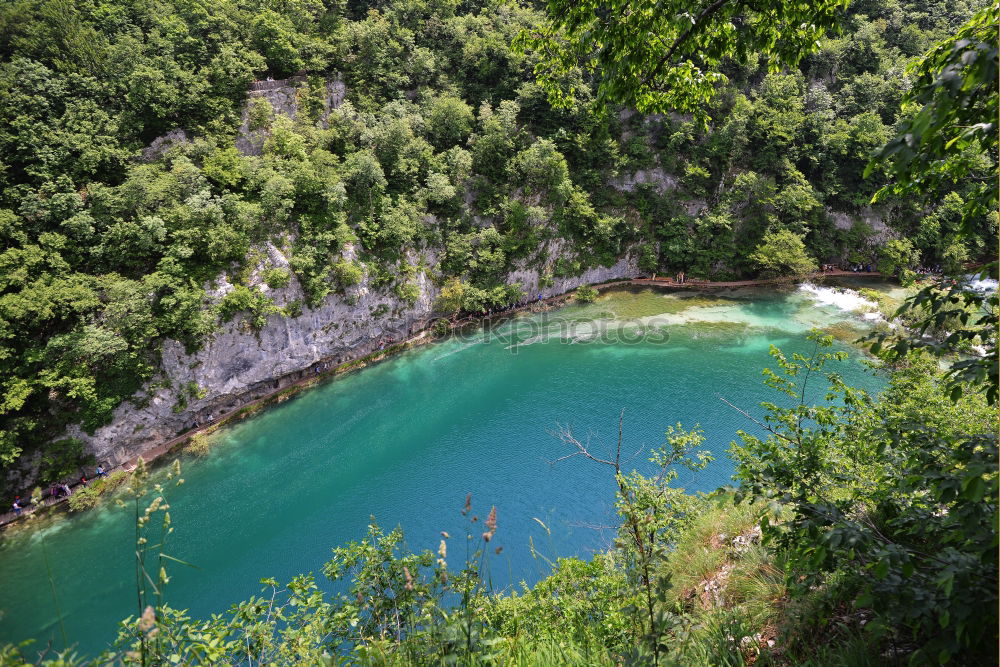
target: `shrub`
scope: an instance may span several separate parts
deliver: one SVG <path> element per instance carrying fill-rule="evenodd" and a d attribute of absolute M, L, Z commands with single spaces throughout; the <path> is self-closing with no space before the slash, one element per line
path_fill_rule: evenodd
<path fill-rule="evenodd" d="M 406 281 L 396 285 L 395 291 L 396 295 L 401 299 L 412 305 L 419 299 L 421 292 L 419 285 L 412 281 Z"/>
<path fill-rule="evenodd" d="M 684 184 L 695 194 L 705 194 L 710 183 L 711 178 L 711 174 L 708 170 L 701 166 L 689 163 L 685 166 L 683 180 Z"/>
<path fill-rule="evenodd" d="M 451 277 L 443 287 L 438 298 L 436 306 L 439 310 L 443 311 L 452 312 L 460 310 L 464 305 L 466 293 L 469 286 L 457 277 Z"/>
<path fill-rule="evenodd" d="M 99 477 L 86 486 L 78 486 L 68 500 L 70 511 L 80 511 L 92 508 L 97 505 L 101 497 L 110 494 L 124 485 L 132 479 L 132 474 L 123 470 L 117 470 L 104 477 Z"/>
<path fill-rule="evenodd" d="M 360 283 L 365 275 L 362 267 L 359 263 L 354 261 L 340 260 L 333 265 L 333 274 L 339 289 L 342 290 Z"/>
<path fill-rule="evenodd" d="M 435 322 L 432 328 L 432 331 L 435 336 L 442 337 L 448 334 L 450 330 L 449 321 L 445 318 L 438 318 Z"/>
<path fill-rule="evenodd" d="M 116 470 L 103 479 L 99 479 L 100 489 L 100 494 L 105 494 L 118 489 L 131 479 L 131 473 L 121 470 Z"/>
<path fill-rule="evenodd" d="M 879 312 L 888 317 L 892 312 L 893 309 L 889 300 L 885 295 L 878 291 L 870 288 L 863 288 L 858 289 L 859 294 L 866 299 L 875 302 L 878 306 Z"/>
<path fill-rule="evenodd" d="M 43 451 L 40 463 L 39 477 L 44 481 L 49 482 L 64 478 L 76 471 L 79 466 L 85 464 L 90 457 L 84 454 L 82 441 L 75 438 L 67 438 L 50 443 Z"/>
<path fill-rule="evenodd" d="M 263 272 L 263 280 L 270 288 L 275 289 L 286 287 L 290 282 L 291 277 L 289 272 L 285 269 L 276 267 L 267 270 Z"/>
<path fill-rule="evenodd" d="M 575 300 L 581 303 L 590 303 L 596 300 L 596 299 L 599 294 L 598 290 L 590 286 L 586 285 L 577 289 L 574 296 Z"/>
<path fill-rule="evenodd" d="M 273 300 L 258 290 L 249 288 L 243 285 L 236 285 L 233 291 L 226 294 L 217 306 L 217 311 L 223 322 L 229 322 L 240 312 L 248 312 L 248 320 L 255 329 L 261 329 L 266 323 L 267 318 L 270 314 L 278 312 L 278 308 L 274 305 Z"/>
<path fill-rule="evenodd" d="M 81 511 L 93 508 L 97 504 L 100 494 L 96 484 L 92 486 L 81 486 L 76 489 L 68 499 L 68 504 L 71 511 Z"/>
<path fill-rule="evenodd" d="M 248 116 L 248 128 L 252 131 L 263 129 L 269 126 L 273 120 L 274 112 L 273 107 L 267 99 L 262 97 L 252 98 L 249 103 L 247 112 Z"/>
<path fill-rule="evenodd" d="M 571 260 L 564 257 L 559 257 L 555 262 L 552 275 L 555 277 L 570 277 L 578 275 L 582 272 L 583 268 L 580 260 Z"/>

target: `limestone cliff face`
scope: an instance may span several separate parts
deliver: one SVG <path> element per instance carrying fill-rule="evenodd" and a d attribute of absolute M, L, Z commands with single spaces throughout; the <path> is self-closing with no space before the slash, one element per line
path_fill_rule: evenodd
<path fill-rule="evenodd" d="M 413 304 L 402 300 L 389 288 L 373 289 L 367 276 L 344 294 L 332 294 L 316 309 L 305 308 L 299 317 L 272 315 L 258 332 L 239 317 L 224 325 L 195 354 L 187 355 L 179 342 L 167 341 L 163 347 L 161 372 L 142 391 L 116 409 L 112 422 L 89 435 L 74 427 L 68 435 L 80 438 L 99 461 L 115 466 L 162 444 L 195 427 L 215 420 L 223 415 L 313 373 L 368 354 L 392 338 L 397 342 L 426 327 L 432 320 L 439 289 L 425 272 L 415 277 L 421 293 Z M 509 274 L 508 283 L 519 282 L 529 298 L 548 297 L 564 293 L 583 285 L 639 275 L 634 257 L 628 256 L 612 266 L 592 268 L 575 277 L 555 279 L 549 287 L 539 287 L 541 280 L 538 269 L 520 268 Z M 278 306 L 303 299 L 303 292 L 293 276 L 289 286 L 268 292 Z M 288 266 L 284 252 L 270 245 L 266 248 L 267 264 L 278 267 Z M 560 239 L 549 242 L 548 256 L 554 259 L 567 250 Z M 233 287 L 221 278 L 209 292 L 218 298 Z M 432 248 L 422 253 L 427 266 L 435 264 Z M 258 274 L 250 282 L 265 290 Z M 345 258 L 352 259 L 353 248 L 346 249 Z M 416 263 L 416 254 L 407 259 Z"/>
<path fill-rule="evenodd" d="M 270 315 L 263 327 L 255 331 L 242 316 L 224 324 L 193 354 L 187 354 L 180 342 L 169 340 L 163 344 L 161 370 L 145 387 L 117 408 L 111 422 L 91 435 L 74 426 L 65 435 L 79 438 L 99 462 L 115 466 L 307 376 L 371 353 L 391 339 L 397 342 L 426 327 L 435 315 L 434 306 L 439 290 L 427 272 L 416 275 L 419 297 L 411 303 L 400 298 L 391 287 L 374 288 L 366 273 L 361 283 L 340 294 L 331 294 L 316 309 L 303 307 L 300 316 Z M 303 78 L 257 81 L 250 89 L 235 147 L 246 155 L 260 154 L 269 132 L 266 128 L 251 129 L 250 109 L 256 98 L 266 99 L 273 114 L 295 118 L 306 83 Z M 564 293 L 579 286 L 639 275 L 634 257 L 627 257 L 610 267 L 598 267 L 571 278 L 553 279 L 542 289 L 539 269 L 517 265 L 508 277 L 507 283 L 519 283 L 529 298 L 548 297 Z M 287 253 L 272 244 L 258 249 L 261 261 L 249 285 L 267 293 L 278 307 L 305 301 L 305 294 L 290 269 L 291 282 L 281 289 L 269 289 L 260 276 L 266 267 L 288 268 Z M 345 84 L 335 78 L 328 80 L 322 93 L 322 110 L 316 122 L 325 127 L 330 113 L 344 102 Z M 143 153 L 142 160 L 156 159 L 172 146 L 190 140 L 184 131 L 177 130 L 154 141 Z M 565 239 L 550 239 L 538 255 L 549 258 L 549 266 L 558 258 L 573 255 Z M 409 252 L 408 263 L 435 269 L 438 249 L 428 248 Z M 206 288 L 210 298 L 217 301 L 234 288 L 222 275 Z M 354 260 L 355 249 L 347 246 L 343 259 Z"/>

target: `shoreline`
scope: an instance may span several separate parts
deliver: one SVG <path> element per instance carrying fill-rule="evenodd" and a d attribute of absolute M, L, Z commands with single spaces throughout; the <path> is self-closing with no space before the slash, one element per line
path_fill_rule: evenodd
<path fill-rule="evenodd" d="M 121 470 L 131 472 L 141 457 L 145 463 L 152 463 L 174 452 L 180 453 L 188 442 L 196 436 L 210 434 L 231 423 L 242 420 L 274 404 L 283 402 L 310 388 L 339 376 L 381 361 L 410 349 L 432 342 L 435 338 L 431 327 L 442 317 L 434 319 L 404 340 L 329 367 L 332 358 L 321 359 L 307 368 L 275 379 L 280 384 L 281 380 L 295 376 L 301 376 L 270 393 L 252 400 L 172 438 L 151 447 L 135 457 L 107 470 L 108 474 Z M 678 289 L 712 289 L 789 284 L 826 277 L 884 277 L 878 272 L 836 271 L 816 272 L 804 276 L 736 281 L 721 281 L 691 280 L 679 283 L 672 278 L 642 277 L 626 278 L 588 286 L 599 291 L 622 286 L 663 287 Z M 516 306 L 494 313 L 471 315 L 449 322 L 449 332 L 473 324 L 483 324 L 521 312 L 539 312 L 560 305 L 569 300 L 578 287 L 570 291 L 554 296 Z M 39 504 L 32 504 L 22 509 L 21 515 L 15 515 L 12 510 L 0 514 L 0 534 L 10 526 L 37 514 L 45 515 L 68 504 L 68 495 L 57 498 L 43 498 Z M 81 483 L 70 484 L 71 489 L 76 489 Z"/>
<path fill-rule="evenodd" d="M 653 285 L 680 288 L 723 288 L 757 286 L 789 284 L 798 283 L 815 279 L 833 277 L 837 278 L 850 277 L 884 278 L 880 272 L 858 272 L 838 270 L 815 272 L 801 276 L 791 277 L 781 277 L 766 279 L 756 279 L 736 281 L 708 281 L 692 279 L 679 283 L 672 278 L 641 278 L 629 279 L 619 282 L 591 286 L 598 289 L 626 282 L 630 284 L 645 286 Z"/>
<path fill-rule="evenodd" d="M 293 378 L 290 382 L 265 395 L 251 400 L 206 422 L 153 446 L 136 456 L 106 470 L 109 475 L 117 471 L 131 472 L 141 457 L 147 465 L 175 452 L 179 453 L 194 436 L 210 434 L 219 429 L 248 417 L 272 405 L 283 402 L 312 387 L 350 372 L 364 368 L 370 364 L 379 362 L 413 348 L 432 342 L 435 338 L 432 329 L 434 322 L 442 318 L 434 318 L 407 338 L 379 349 L 339 363 L 331 367 L 332 357 L 322 358 L 306 368 L 274 379 L 280 386 L 282 380 Z M 20 516 L 9 510 L 0 514 L 0 535 L 11 526 L 36 515 L 46 515 L 53 511 L 64 509 L 68 504 L 69 495 L 56 498 L 44 497 L 41 502 L 24 507 Z M 574 290 L 512 308 L 501 313 L 465 318 L 449 323 L 449 331 L 476 323 L 486 323 L 497 317 L 519 312 L 538 310 L 541 303 L 547 309 L 571 298 Z M 601 284 L 600 288 L 629 283 L 630 278 Z M 82 483 L 76 481 L 67 484 L 73 490 L 79 488 Z M 99 478 L 87 478 L 92 484 Z"/>

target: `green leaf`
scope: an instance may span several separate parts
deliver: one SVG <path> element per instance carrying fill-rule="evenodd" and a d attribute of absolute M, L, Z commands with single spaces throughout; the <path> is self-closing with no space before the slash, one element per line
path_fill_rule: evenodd
<path fill-rule="evenodd" d="M 981 476 L 978 475 L 966 478 L 963 484 L 963 496 L 968 499 L 974 502 L 979 502 L 985 494 L 986 488 L 986 482 Z"/>

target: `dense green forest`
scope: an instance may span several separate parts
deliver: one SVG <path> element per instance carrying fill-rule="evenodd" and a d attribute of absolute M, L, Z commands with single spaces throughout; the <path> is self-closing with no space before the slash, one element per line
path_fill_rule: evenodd
<path fill-rule="evenodd" d="M 641 269 L 715 279 L 809 271 L 819 263 L 871 264 L 906 282 L 923 265 L 956 275 L 996 255 L 996 4 L 942 0 L 827 2 L 830 34 L 800 53 L 777 38 L 711 52 L 743 15 L 735 14 L 703 48 L 707 78 L 688 60 L 675 89 L 693 96 L 659 98 L 628 77 L 634 49 L 608 29 L 595 57 L 584 42 L 599 33 L 562 0 L 545 5 L 514 1 L 174 0 L 20 0 L 0 6 L 0 459 L 5 470 L 37 464 L 39 481 L 59 480 L 87 458 L 79 440 L 59 439 L 70 423 L 92 432 L 157 372 L 159 346 L 169 337 L 194 350 L 222 323 L 243 316 L 251 329 L 315 305 L 362 280 L 411 301 L 418 270 L 445 287 L 442 311 L 504 306 L 524 296 L 506 277 L 517 266 L 561 277 L 637 252 Z M 883 337 L 881 356 L 892 382 L 881 401 L 840 383 L 827 339 L 817 338 L 814 356 L 776 357 L 766 384 L 796 400 L 811 374 L 831 384 L 826 404 L 767 405 L 767 439 L 743 435 L 733 447 L 741 487 L 699 497 L 670 486 L 676 465 L 703 466 L 698 431 L 673 430 L 652 457 L 665 474 L 649 479 L 614 466 L 620 524 L 614 548 L 590 561 L 559 560 L 548 578 L 520 594 L 495 596 L 482 572 L 503 530 L 495 511 L 433 552 L 406 552 L 401 533 L 372 526 L 368 540 L 337 548 L 322 572 L 350 590 L 325 596 L 309 575 L 279 585 L 211 620 L 193 620 L 169 606 L 168 563 L 159 546 L 171 525 L 162 487 L 149 488 L 141 468 L 131 481 L 138 537 L 138 608 L 103 661 L 145 664 L 873 664 L 995 664 L 997 639 L 996 299 L 953 292 L 924 293 L 908 311 L 913 329 L 950 333 L 936 340 Z M 263 263 L 268 283 L 287 284 L 293 276 L 267 264 L 261 249 L 268 242 L 285 249 L 304 296 L 295 308 L 280 310 L 248 278 Z M 294 120 L 247 93 L 253 81 L 292 78 L 297 88 Z M 962 340 L 988 346 L 987 362 L 959 358 L 946 378 L 931 353 L 953 352 Z M 980 60 L 947 61 L 971 43 L 983 55 L 979 87 L 962 87 Z M 979 123 L 954 140 L 936 140 L 936 129 L 979 114 Z M 214 302 L 205 288 L 223 273 L 238 288 Z M 5 665 L 34 661 L 32 649 L 0 649 Z M 143 149 L 176 129 L 187 137 L 161 152 Z M 571 254 L 548 257 L 544 240 L 566 238 Z M 327 98 L 332 81 L 344 83 L 345 100 L 331 110 Z M 574 6 L 604 22 L 609 10 L 583 1 Z M 260 151 L 237 151 L 240 135 L 263 140 Z M 462 562 L 447 553 L 464 539 L 474 555 Z M 82 662 L 70 652 L 44 660 Z M 715 599 L 705 581 L 727 589 Z"/>
<path fill-rule="evenodd" d="M 842 30 L 793 68 L 775 72 L 755 53 L 744 64 L 723 59 L 717 93 L 695 116 L 675 113 L 648 116 L 595 104 L 594 74 L 576 67 L 561 77 L 577 94 L 556 109 L 533 75 L 540 63 L 536 49 L 510 43 L 545 22 L 542 8 L 513 2 L 161 2 L 30 0 L 0 7 L 0 234 L 4 248 L 0 258 L 0 459 L 5 469 L 31 462 L 46 483 L 70 473 L 85 456 L 78 440 L 57 440 L 70 422 L 92 432 L 156 373 L 160 342 L 172 337 L 193 350 L 223 322 L 245 312 L 250 325 L 261 327 L 269 315 L 293 315 L 368 276 L 373 286 L 413 300 L 415 272 L 426 270 L 441 285 L 451 279 L 443 307 L 477 310 L 518 300 L 522 293 L 505 278 L 514 265 L 535 267 L 546 275 L 568 275 L 636 251 L 642 270 L 719 278 L 808 269 L 818 262 L 872 263 L 895 275 L 924 264 L 953 270 L 994 250 L 996 214 L 982 214 L 959 236 L 970 179 L 943 180 L 924 198 L 886 196 L 874 212 L 898 239 L 874 233 L 861 213 L 889 177 L 884 168 L 862 177 L 871 152 L 889 139 L 902 116 L 901 97 L 909 86 L 905 64 L 967 21 L 976 5 L 970 2 L 857 2 L 842 16 Z M 268 240 L 287 250 L 305 299 L 282 312 L 246 281 Z M 242 155 L 234 146 L 252 81 L 299 76 L 294 122 L 256 98 L 247 110 L 245 131 L 265 139 L 259 155 Z M 190 139 L 143 158 L 142 148 L 178 128 Z M 221 273 L 239 287 L 218 303 L 208 297 L 204 288 Z M 323 98 L 333 78 L 346 85 L 345 102 L 328 114 Z M 542 241 L 558 236 L 571 240 L 569 256 L 546 257 Z M 414 266 L 405 250 L 434 248 L 432 266 Z M 642 171 L 655 175 L 624 190 L 608 186 Z M 284 269 L 269 269 L 268 280 L 278 286 L 290 280 Z M 996 164 L 990 155 L 978 157 L 980 177 Z M 352 242 L 361 252 L 346 262 L 341 253 Z"/>

